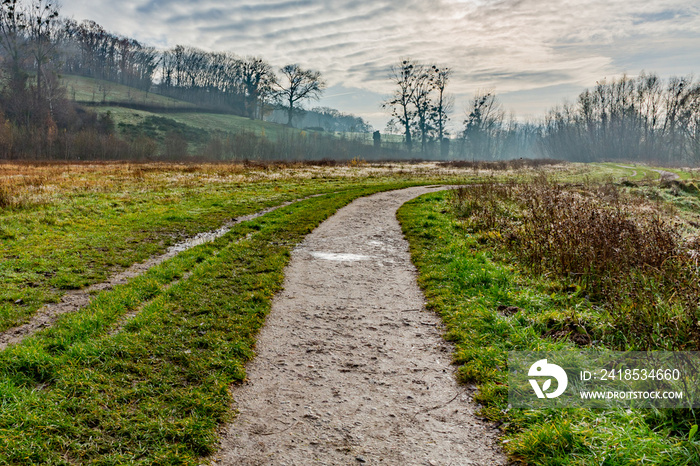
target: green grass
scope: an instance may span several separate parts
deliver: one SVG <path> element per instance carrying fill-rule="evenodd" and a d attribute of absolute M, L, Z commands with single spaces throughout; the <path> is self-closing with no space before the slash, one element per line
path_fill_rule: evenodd
<path fill-rule="evenodd" d="M 593 319 L 597 314 L 583 297 L 567 292 L 567 284 L 552 278 L 534 276 L 494 248 L 488 236 L 496 233 L 488 231 L 475 233 L 456 217 L 447 193 L 436 193 L 416 199 L 402 207 L 398 215 L 411 246 L 412 258 L 419 271 L 419 282 L 426 295 L 428 306 L 442 317 L 447 327 L 446 337 L 455 343 L 454 363 L 458 365 L 458 377 L 461 383 L 475 383 L 480 387 L 475 399 L 483 406 L 482 415 L 502 423 L 504 447 L 512 458 L 529 465 L 618 465 L 645 464 L 688 465 L 700 463 L 700 441 L 686 439 L 694 419 L 691 413 L 676 411 L 595 411 L 576 409 L 531 411 L 510 409 L 507 402 L 507 351 L 547 351 L 577 348 L 567 341 L 551 339 L 543 336 L 547 331 L 571 321 Z M 510 317 L 498 313 L 499 306 L 514 306 L 521 309 Z"/>
<path fill-rule="evenodd" d="M 615 179 L 626 179 L 630 181 L 650 181 L 660 179 L 660 174 L 653 170 L 661 170 L 673 173 L 679 175 L 679 180 L 685 181 L 697 179 L 697 174 L 687 169 L 668 168 L 664 167 L 650 166 L 644 164 L 628 163 L 607 162 L 605 163 L 598 163 L 590 164 L 600 168 L 607 172 Z"/>
<path fill-rule="evenodd" d="M 205 130 L 182 123 L 170 118 L 159 116 L 150 115 L 135 123 L 119 122 L 117 126 L 121 134 L 132 140 L 136 139 L 143 136 L 162 142 L 173 134 L 178 134 L 185 141 L 189 143 L 200 144 L 206 143 L 210 139 L 210 134 Z"/>
<path fill-rule="evenodd" d="M 182 112 L 182 110 L 195 107 L 194 104 L 157 94 L 145 92 L 131 87 L 97 79 L 71 75 L 62 76 L 62 82 L 66 88 L 68 98 L 74 101 L 98 105 L 95 109 L 100 114 L 110 112 L 120 133 L 125 136 L 136 137 L 135 128 L 139 128 L 151 118 L 166 118 L 190 128 L 190 131 L 202 130 L 208 133 L 216 132 L 229 133 L 250 133 L 275 139 L 290 134 L 300 134 L 302 130 L 287 127 L 280 124 L 246 118 L 234 115 L 200 112 Z M 108 105 L 116 102 L 123 104 L 131 104 L 158 106 L 167 109 L 179 109 L 176 113 L 167 111 L 161 112 L 153 112 Z M 160 131 L 154 134 L 147 128 L 143 128 L 142 134 L 156 139 L 164 137 L 165 132 Z M 193 143 L 201 142 L 195 137 L 186 139 Z M 371 140 L 371 135 L 364 135 Z"/>
<path fill-rule="evenodd" d="M 169 116 L 174 120 L 184 124 L 209 131 L 218 131 L 232 133 L 247 132 L 270 138 L 276 138 L 288 134 L 299 134 L 305 132 L 301 130 L 274 123 L 246 118 L 233 115 L 197 113 L 182 113 Z"/>
<path fill-rule="evenodd" d="M 0 354 L 0 464 L 197 464 L 216 447 L 216 428 L 231 418 L 229 384 L 245 379 L 244 363 L 252 357 L 256 333 L 262 325 L 274 294 L 280 289 L 291 249 L 322 221 L 355 198 L 383 190 L 404 187 L 407 182 L 352 189 L 301 202 L 235 227 L 226 235 L 212 243 L 194 248 L 164 263 L 126 285 L 101 293 L 88 308 L 64 317 L 53 327 Z M 129 310 L 143 310 L 115 336 L 107 334 Z M 165 290 L 165 285 L 189 272 L 193 274 Z"/>
<path fill-rule="evenodd" d="M 616 180 L 620 180 L 625 179 L 629 181 L 645 181 L 656 180 L 660 178 L 660 175 L 652 170 L 647 166 L 630 163 L 617 163 L 608 162 L 604 163 L 599 163 L 591 164 L 600 168 L 609 174 L 610 177 Z"/>
<path fill-rule="evenodd" d="M 126 267 L 161 252 L 181 238 L 217 228 L 227 220 L 310 194 L 336 189 L 337 186 L 312 186 L 290 182 L 282 191 L 274 182 L 243 186 L 234 184 L 191 188 L 171 187 L 158 192 L 150 191 L 140 192 L 76 193 L 59 205 L 53 204 L 2 212 L 2 235 L 0 239 L 1 262 L 0 269 L 0 331 L 23 323 L 43 304 L 56 301 L 65 290 L 76 289 L 104 280 L 112 270 Z"/>
<path fill-rule="evenodd" d="M 26 205 L 0 210 L 0 332 L 25 322 L 44 304 L 57 301 L 68 290 L 81 288 L 102 281 L 112 273 L 164 251 L 181 239 L 218 228 L 228 220 L 309 195 L 403 180 L 425 181 L 409 174 L 370 178 L 304 177 L 293 178 L 291 170 L 270 173 L 271 178 L 279 177 L 278 181 L 265 181 L 265 172 L 239 176 L 262 177 L 258 182 L 236 182 L 236 166 L 180 168 L 161 172 L 159 166 L 120 165 L 112 172 L 107 168 L 85 174 L 72 172 L 70 167 L 60 168 L 48 179 L 41 179 L 27 189 L 30 194 L 40 196 L 28 200 Z"/>
<path fill-rule="evenodd" d="M 159 117 L 168 119 L 196 130 L 202 130 L 208 132 L 237 133 L 241 132 L 249 133 L 274 139 L 289 134 L 299 134 L 303 131 L 277 124 L 233 115 L 209 113 L 156 113 L 120 107 L 103 106 L 96 109 L 100 113 L 110 112 L 121 133 L 125 135 L 130 135 L 123 131 L 123 125 L 140 126 L 150 118 Z"/>
<path fill-rule="evenodd" d="M 66 75 L 61 78 L 62 84 L 66 87 L 67 98 L 74 101 L 88 103 L 100 104 L 112 102 L 116 102 L 140 104 L 159 106 L 170 108 L 191 108 L 195 106 L 189 103 L 161 95 L 143 91 L 127 86 L 107 81 L 79 76 L 73 75 Z"/>

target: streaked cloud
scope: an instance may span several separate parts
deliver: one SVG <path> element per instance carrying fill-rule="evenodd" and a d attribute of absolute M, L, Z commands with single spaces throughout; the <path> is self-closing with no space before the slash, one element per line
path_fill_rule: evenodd
<path fill-rule="evenodd" d="M 353 111 L 372 116 L 373 123 L 377 124 L 378 100 L 391 89 L 386 77 L 389 66 L 404 57 L 450 66 L 456 71 L 451 89 L 463 103 L 476 89 L 491 88 L 496 90 L 507 104 L 510 95 L 520 112 L 538 114 L 561 99 L 558 91 L 549 99 L 547 89 L 580 89 L 603 77 L 648 70 L 666 74 L 686 74 L 696 71 L 700 61 L 700 5 L 686 0 L 647 0 L 625 1 L 593 0 L 246 0 L 201 0 L 196 3 L 183 0 L 138 0 L 115 2 L 100 0 L 73 0 L 63 6 L 64 12 L 78 19 L 94 19 L 109 29 L 161 47 L 185 44 L 212 50 L 229 50 L 241 55 L 262 55 L 275 64 L 299 63 L 322 71 L 330 84 L 338 88 L 355 90 L 367 99 L 366 110 L 358 111 L 358 102 L 353 103 Z"/>

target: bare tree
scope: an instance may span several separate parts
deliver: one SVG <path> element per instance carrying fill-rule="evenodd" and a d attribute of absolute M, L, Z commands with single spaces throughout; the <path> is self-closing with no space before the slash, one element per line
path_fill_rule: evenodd
<path fill-rule="evenodd" d="M 326 85 L 319 71 L 305 70 L 296 64 L 285 65 L 281 70 L 283 81 L 276 84 L 277 92 L 277 98 L 286 105 L 288 114 L 288 126 L 292 125 L 293 116 L 299 102 L 308 99 L 319 99 Z"/>
<path fill-rule="evenodd" d="M 555 109 L 547 117 L 541 146 L 552 156 L 575 161 L 618 160 L 641 160 L 649 162 L 670 161 L 697 162 L 698 156 L 696 138 L 699 133 L 697 123 L 700 119 L 700 83 L 696 83 L 692 77 L 672 77 L 665 83 L 656 75 L 642 72 L 636 79 L 625 76 L 608 81 L 599 81 L 593 90 L 586 90 L 579 96 L 577 107 L 565 106 L 563 110 Z"/>
<path fill-rule="evenodd" d="M 464 129 L 462 135 L 462 145 L 471 155 L 473 160 L 486 160 L 496 158 L 501 127 L 504 119 L 504 112 L 493 91 L 479 92 L 474 98 L 464 123 Z"/>
<path fill-rule="evenodd" d="M 27 17 L 25 13 L 21 8 L 18 0 L 3 0 L 0 4 L 0 45 L 9 59 L 10 89 L 14 92 L 23 92 L 26 85 L 27 74 L 24 72 L 22 64 L 26 55 L 26 44 L 25 33 L 27 26 Z"/>
<path fill-rule="evenodd" d="M 413 105 L 415 116 L 414 124 L 421 139 L 421 153 L 425 156 L 429 134 L 433 129 L 432 124 L 432 113 L 433 109 L 432 94 L 434 87 L 433 75 L 429 69 L 422 65 L 414 65 L 413 82 L 412 86 L 413 90 L 411 102 Z"/>
<path fill-rule="evenodd" d="M 451 76 L 451 69 L 446 67 L 439 68 L 433 64 L 431 69 L 434 76 L 433 83 L 437 94 L 433 111 L 433 119 L 437 131 L 437 135 L 441 150 L 440 151 L 442 156 L 447 156 L 449 149 L 449 142 L 446 138 L 446 125 L 449 120 L 449 113 L 451 112 L 454 102 L 454 98 L 446 94 L 446 88 Z"/>
<path fill-rule="evenodd" d="M 28 32 L 33 56 L 35 60 L 37 74 L 36 81 L 36 94 L 39 101 L 43 98 L 42 93 L 42 83 L 45 79 L 44 74 L 44 68 L 49 62 L 52 56 L 55 52 L 55 42 L 54 38 L 57 31 L 56 25 L 57 25 L 59 13 L 59 6 L 56 0 L 33 0 L 28 8 L 27 16 L 28 22 Z"/>
<path fill-rule="evenodd" d="M 662 131 L 666 137 L 668 148 L 669 159 L 678 159 L 687 155 L 687 137 L 693 134 L 692 125 L 700 111 L 700 84 L 694 82 L 693 77 L 671 77 L 668 83 L 665 99 L 665 118 Z"/>
<path fill-rule="evenodd" d="M 396 88 L 392 96 L 383 105 L 384 108 L 390 108 L 392 112 L 392 120 L 397 121 L 403 130 L 406 145 L 409 152 L 412 150 L 412 138 L 411 129 L 412 123 L 415 117 L 415 110 L 413 107 L 414 96 L 416 91 L 416 77 L 423 74 L 422 66 L 414 63 L 411 59 L 404 59 L 397 65 L 391 66 L 390 76 L 390 80 L 395 84 Z"/>

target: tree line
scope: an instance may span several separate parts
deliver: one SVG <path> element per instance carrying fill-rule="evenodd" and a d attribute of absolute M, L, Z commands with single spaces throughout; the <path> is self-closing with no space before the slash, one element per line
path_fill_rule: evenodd
<path fill-rule="evenodd" d="M 58 0 L 0 0 L 0 54 L 2 77 L 0 92 L 0 120 L 5 124 L 0 130 L 0 157 L 6 158 L 31 155 L 38 158 L 55 157 L 58 152 L 68 157 L 74 141 L 92 141 L 85 147 L 110 147 L 115 145 L 114 123 L 109 115 L 100 115 L 69 100 L 59 78 L 63 74 L 78 75 L 113 82 L 195 103 L 200 108 L 258 119 L 262 119 L 277 109 L 285 112 L 288 126 L 303 116 L 303 103 L 320 97 L 327 86 L 320 72 L 303 68 L 296 64 L 288 64 L 278 71 L 262 57 L 241 57 L 229 52 L 209 52 L 194 47 L 180 46 L 161 51 L 131 38 L 111 33 L 94 21 L 78 21 L 61 17 Z M 121 154 L 130 152 L 122 147 Z"/>
<path fill-rule="evenodd" d="M 454 108 L 454 98 L 446 91 L 452 74 L 449 68 L 436 65 L 427 65 L 405 58 L 391 68 L 389 78 L 394 85 L 394 92 L 383 104 L 392 114 L 388 127 L 390 132 L 402 134 L 406 149 L 425 158 L 488 160 L 519 158 L 546 157 L 581 162 L 608 160 L 634 160 L 661 163 L 700 163 L 700 84 L 691 77 L 672 77 L 665 81 L 656 74 L 643 72 L 636 78 L 625 76 L 616 79 L 599 81 L 594 88 L 583 91 L 575 102 L 551 109 L 540 122 L 519 122 L 512 116 L 507 117 L 502 105 L 493 91 L 479 91 L 465 109 L 462 127 L 452 136 L 445 130 Z M 420 150 L 416 150 L 416 141 L 420 142 Z"/>
<path fill-rule="evenodd" d="M 257 119 L 270 118 L 277 122 L 330 131 L 367 132 L 371 129 L 362 119 L 323 108 L 304 114 L 302 103 L 319 98 L 327 85 L 320 72 L 291 63 L 277 70 L 262 57 L 241 57 L 229 52 L 210 52 L 184 45 L 161 51 L 124 36 L 111 33 L 93 21 L 78 22 L 61 17 L 57 0 L 0 0 L 0 53 L 2 76 L 0 99 L 0 157 L 34 154 L 38 158 L 66 154 L 84 140 L 110 148 L 115 126 L 108 115 L 99 115 L 68 100 L 59 78 L 60 74 L 73 74 L 105 80 L 193 102 L 202 107 Z M 528 157 L 548 157 L 582 162 L 615 159 L 681 163 L 700 163 L 700 84 L 691 77 L 673 77 L 665 81 L 652 72 L 600 82 L 581 93 L 576 101 L 552 109 L 540 121 L 522 122 L 507 114 L 493 91 L 479 91 L 468 104 L 459 129 L 453 129 L 454 99 L 448 89 L 454 76 L 452 68 L 404 59 L 391 67 L 389 75 L 395 90 L 383 105 L 391 113 L 390 130 L 403 135 L 403 144 L 391 143 L 375 132 L 374 147 L 391 147 L 394 154 L 404 153 L 407 158 L 489 160 Z"/>
<path fill-rule="evenodd" d="M 637 78 L 625 76 L 609 81 L 603 80 L 580 94 L 575 104 L 567 104 L 551 110 L 546 116 L 543 126 L 543 147 L 548 155 L 566 154 L 567 158 L 581 162 L 618 159 L 674 163 L 689 163 L 696 164 L 700 162 L 700 84 L 691 77 L 672 77 L 665 81 L 655 74 L 642 72 Z"/>
<path fill-rule="evenodd" d="M 110 33 L 93 21 L 88 20 L 78 23 L 70 18 L 55 24 L 58 49 L 61 56 L 60 72 L 85 76 L 110 81 L 148 91 L 152 89 L 157 77 L 159 81 L 156 87 L 161 94 L 254 119 L 261 119 L 270 112 L 274 103 L 278 103 L 285 107 L 288 115 L 287 124 L 291 125 L 294 117 L 301 113 L 300 102 L 319 98 L 326 85 L 319 71 L 307 70 L 294 63 L 283 67 L 278 75 L 271 64 L 261 57 L 241 57 L 229 52 L 210 52 L 194 47 L 179 45 L 164 51 L 159 51 L 152 47 L 143 45 L 136 40 Z"/>
<path fill-rule="evenodd" d="M 36 101 L 42 104 L 51 102 L 60 87 L 58 76 L 62 74 L 73 74 L 105 80 L 149 91 L 155 89 L 164 94 L 254 118 L 262 118 L 268 106 L 274 102 L 284 105 L 288 113 L 288 124 L 299 113 L 302 102 L 320 97 L 326 85 L 319 71 L 304 69 L 296 64 L 289 64 L 281 68 L 278 75 L 270 63 L 259 57 L 240 57 L 230 52 L 208 52 L 197 48 L 179 45 L 168 50 L 161 51 L 130 38 L 110 33 L 97 23 L 88 20 L 80 22 L 60 16 L 57 0 L 3 0 L 0 4 L 0 51 L 8 90 L 22 94 L 28 90 L 32 92 Z"/>

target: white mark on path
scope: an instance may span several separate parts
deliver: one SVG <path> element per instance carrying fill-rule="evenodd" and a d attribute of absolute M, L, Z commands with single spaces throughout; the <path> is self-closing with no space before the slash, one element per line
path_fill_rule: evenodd
<path fill-rule="evenodd" d="M 348 262 L 365 261 L 373 258 L 370 256 L 353 254 L 341 253 L 310 252 L 310 253 L 314 258 L 318 259 L 330 261 Z"/>

